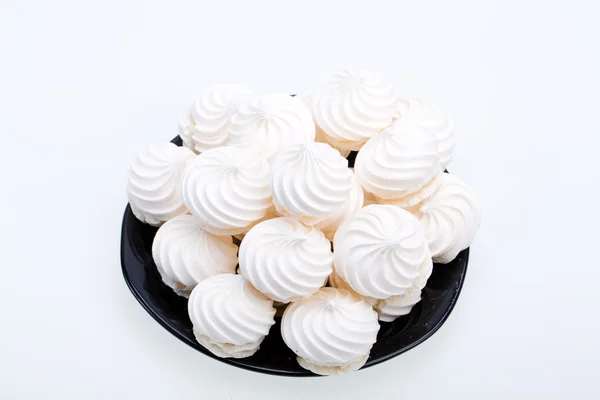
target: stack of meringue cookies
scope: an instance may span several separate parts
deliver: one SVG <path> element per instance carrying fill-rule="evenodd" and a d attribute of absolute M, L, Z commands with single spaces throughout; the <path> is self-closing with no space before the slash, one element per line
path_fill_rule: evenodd
<path fill-rule="evenodd" d="M 215 85 L 202 93 L 185 113 L 179 124 L 183 148 L 171 143 L 151 145 L 132 162 L 128 178 L 128 200 L 137 219 L 158 228 L 151 251 L 162 280 L 180 296 L 189 297 L 188 309 L 196 340 L 216 356 L 240 358 L 253 355 L 275 322 L 276 311 L 282 311 L 281 334 L 286 345 L 296 354 L 299 365 L 317 374 L 330 375 L 356 371 L 365 364 L 380 328 L 379 321 L 388 322 L 408 313 L 419 300 L 435 263 L 450 263 L 462 249 L 469 247 L 480 224 L 480 215 L 472 190 L 458 177 L 443 172 L 452 158 L 456 135 L 454 121 L 444 110 L 424 101 L 399 99 L 392 84 L 375 71 L 364 69 L 341 69 L 331 74 L 310 93 L 293 97 L 286 94 L 256 94 L 239 85 Z M 353 171 L 345 158 L 352 151 L 358 151 Z"/>

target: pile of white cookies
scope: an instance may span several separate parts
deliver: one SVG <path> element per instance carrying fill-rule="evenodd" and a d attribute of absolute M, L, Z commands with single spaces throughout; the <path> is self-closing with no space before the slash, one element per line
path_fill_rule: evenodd
<path fill-rule="evenodd" d="M 399 99 L 392 85 L 376 72 L 366 69 L 341 69 L 330 75 L 309 94 L 293 97 L 286 94 L 256 94 L 238 85 L 216 85 L 202 93 L 185 113 L 179 124 L 183 147 L 168 143 L 150 146 L 131 163 L 128 185 L 129 204 L 136 217 L 149 225 L 160 226 L 153 242 L 152 255 L 163 281 L 179 295 L 189 297 L 188 309 L 197 341 L 219 357 L 248 357 L 255 353 L 275 322 L 276 309 L 284 310 L 280 333 L 302 367 L 324 376 L 358 370 L 366 362 L 382 321 L 389 322 L 406 313 L 421 299 L 421 292 L 433 270 L 433 263 L 448 263 L 471 243 L 481 221 L 472 190 L 456 176 L 442 173 L 452 158 L 456 134 L 453 119 L 443 110 L 423 101 Z M 358 150 L 354 170 L 348 168 L 347 154 Z"/>

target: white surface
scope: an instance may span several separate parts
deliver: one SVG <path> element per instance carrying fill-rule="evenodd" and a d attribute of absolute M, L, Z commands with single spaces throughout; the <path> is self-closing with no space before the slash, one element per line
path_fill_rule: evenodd
<path fill-rule="evenodd" d="M 0 281 L 0 398 L 9 399 L 199 398 L 204 399 L 343 399 L 498 398 L 598 398 L 600 270 L 596 253 L 599 236 L 598 182 L 600 61 L 598 5 L 590 1 L 343 1 L 190 1 L 186 2 L 116 1 L 5 1 L 0 2 L 0 46 L 1 222 L 2 277 Z M 178 341 L 153 321 L 128 292 L 120 273 L 119 238 L 127 169 L 131 157 L 149 142 L 168 140 L 176 134 L 178 118 L 201 88 L 216 82 L 239 82 L 260 90 L 303 92 L 334 67 L 367 64 L 384 69 L 403 94 L 446 104 L 454 113 L 462 135 L 451 169 L 477 190 L 483 209 L 483 224 L 474 245 L 466 285 L 454 312 L 443 328 L 423 345 L 389 362 L 346 377 L 320 379 L 279 378 L 239 370 L 205 357 Z"/>

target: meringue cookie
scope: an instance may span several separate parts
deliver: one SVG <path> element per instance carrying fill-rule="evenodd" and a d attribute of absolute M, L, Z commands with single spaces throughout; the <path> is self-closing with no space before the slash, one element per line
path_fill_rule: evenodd
<path fill-rule="evenodd" d="M 436 176 L 418 191 L 410 195 L 397 199 L 385 199 L 377 198 L 376 202 L 380 204 L 390 204 L 404 209 L 414 214 L 417 212 L 427 199 L 429 199 L 438 188 L 440 184 L 441 180 L 440 178 L 444 173 L 440 171 Z"/>
<path fill-rule="evenodd" d="M 190 215 L 180 215 L 168 221 L 158 229 L 153 241 L 152 250 L 153 259 L 164 283 L 171 288 L 179 295 L 187 298 L 192 290 L 198 283 L 211 276 L 224 273 L 235 273 L 237 262 L 237 247 L 233 243 L 231 236 L 216 236 L 202 229 L 195 218 Z"/>
<path fill-rule="evenodd" d="M 315 127 L 310 112 L 300 100 L 285 94 L 267 94 L 260 97 L 254 97 L 247 103 L 240 105 L 232 117 L 229 132 L 229 145 L 253 149 L 270 162 L 278 151 L 292 145 L 313 141 L 315 137 Z"/>
<path fill-rule="evenodd" d="M 219 235 L 229 235 L 242 233 L 248 231 L 253 225 L 266 216 L 272 202 L 269 186 L 269 165 L 266 160 L 258 156 L 250 149 L 231 147 L 221 147 L 206 151 L 195 158 L 183 172 L 182 181 L 182 195 L 184 203 L 197 220 L 200 226 L 210 232 Z"/>
<path fill-rule="evenodd" d="M 333 256 L 329 242 L 319 230 L 305 225 L 296 220 L 289 218 L 276 218 L 259 223 L 248 232 L 241 243 L 239 254 L 240 273 L 248 279 L 257 289 L 268 297 L 279 302 L 285 303 L 309 296 L 323 286 L 332 270 Z"/>
<path fill-rule="evenodd" d="M 300 366 L 320 375 L 334 375 L 356 371 L 364 365 L 368 358 L 370 350 L 375 342 L 379 327 L 376 313 L 371 306 L 359 297 L 344 289 L 323 288 L 310 297 L 293 303 L 287 308 L 283 316 L 281 326 L 281 334 L 286 345 L 298 356 L 297 360 Z"/>
<path fill-rule="evenodd" d="M 254 354 L 274 323 L 275 308 L 272 301 L 259 292 L 241 275 L 227 274 L 219 274 L 204 280 L 195 287 L 190 296 L 188 303 L 188 311 L 193 327 L 194 334 L 198 342 L 218 357 L 227 358 L 244 358 Z"/>
<path fill-rule="evenodd" d="M 403 99 L 398 101 L 397 109 L 395 117 L 399 123 L 404 123 L 415 124 L 423 130 L 434 134 L 438 142 L 438 150 L 440 157 L 440 164 L 442 171 L 451 162 L 454 150 L 456 139 L 455 124 L 454 120 L 447 111 L 433 104 L 417 99 Z"/>
<path fill-rule="evenodd" d="M 357 155 L 354 167 L 357 179 L 364 189 L 383 199 L 399 199 L 417 192 L 429 183 L 440 171 L 437 141 L 434 134 L 430 132 L 423 131 L 414 125 L 400 124 L 394 124 L 378 135 L 369 140 Z"/>
<path fill-rule="evenodd" d="M 341 208 L 336 212 L 327 218 L 315 225 L 316 228 L 320 229 L 328 240 L 332 242 L 336 231 L 346 218 L 354 214 L 363 207 L 364 195 L 362 187 L 358 184 L 353 172 L 352 175 L 352 187 L 348 198 Z"/>
<path fill-rule="evenodd" d="M 229 84 L 222 84 L 212 86 L 199 96 L 179 121 L 179 132 L 183 142 L 187 147 L 197 152 L 203 152 L 213 148 L 224 146 L 228 143 L 228 133 L 231 117 L 238 107 L 249 100 L 252 91 L 242 86 Z"/>
<path fill-rule="evenodd" d="M 439 188 L 421 207 L 415 215 L 423 226 L 435 263 L 448 263 L 454 259 L 460 251 L 470 246 L 480 225 L 481 216 L 474 193 L 469 186 L 456 176 L 448 174 L 442 174 Z"/>
<path fill-rule="evenodd" d="M 146 150 L 138 154 L 131 164 L 128 176 L 127 195 L 133 213 L 140 221 L 155 226 L 159 226 L 166 221 L 176 216 L 189 213 L 181 199 L 180 177 L 188 161 L 194 157 L 194 153 L 187 148 L 177 146 L 172 143 L 151 144 Z"/>
<path fill-rule="evenodd" d="M 305 144 L 295 145 L 281 151 L 272 163 L 270 185 L 276 210 L 282 215 L 293 217 L 307 224 L 312 225 L 329 217 L 340 210 L 346 201 L 352 188 L 352 174 L 348 167 L 348 161 L 330 146 L 323 143 L 310 142 Z"/>
<path fill-rule="evenodd" d="M 391 322 L 400 316 L 409 314 L 415 304 L 416 305 L 421 299 L 421 293 L 431 275 L 433 268 L 433 262 L 431 258 L 427 258 L 419 269 L 419 273 L 412 286 L 405 291 L 401 296 L 393 296 L 388 299 L 378 301 L 375 305 L 375 309 L 379 316 L 379 320 L 385 322 Z"/>
<path fill-rule="evenodd" d="M 417 219 L 410 213 L 394 206 L 377 204 L 365 207 L 345 221 L 335 234 L 334 241 L 334 264 L 336 272 L 360 295 L 381 299 L 386 299 L 392 296 L 402 295 L 413 283 L 417 277 L 419 267 L 431 256 L 423 230 Z"/>
<path fill-rule="evenodd" d="M 376 72 L 368 69 L 353 68 L 355 69 L 342 69 L 334 72 L 313 92 L 311 103 L 312 113 L 318 128 L 324 132 L 330 142 L 339 148 L 347 150 L 359 150 L 366 141 L 391 124 L 397 108 L 397 98 L 392 84 L 387 81 Z"/>
<path fill-rule="evenodd" d="M 327 135 L 321 129 L 316 126 L 315 135 L 315 142 L 326 143 L 330 145 L 338 151 L 342 157 L 347 158 L 351 151 L 352 150 L 346 150 L 338 148 L 332 143 L 328 139 Z M 311 112 L 312 115 L 312 104 L 311 106 L 312 94 L 310 93 L 303 93 L 296 96 L 299 100 L 303 102 Z M 314 116 L 313 119 L 314 122 Z"/>
<path fill-rule="evenodd" d="M 333 288 L 340 289 L 344 289 L 349 291 L 357 296 L 363 298 L 367 303 L 371 305 L 375 305 L 380 300 L 369 297 L 362 296 L 354 291 L 347 282 L 344 281 L 337 273 L 334 269 L 328 279 L 328 286 Z"/>

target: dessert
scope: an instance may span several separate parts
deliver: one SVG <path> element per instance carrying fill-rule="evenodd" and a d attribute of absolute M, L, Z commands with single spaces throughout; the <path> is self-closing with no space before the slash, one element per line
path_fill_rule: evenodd
<path fill-rule="evenodd" d="M 171 288 L 180 296 L 187 297 L 197 284 L 205 279 L 218 274 L 227 273 L 235 273 L 237 262 L 237 247 L 233 243 L 231 236 L 220 236 L 214 235 L 201 228 L 195 218 L 190 215 L 180 215 L 168 221 L 160 227 L 154 238 L 152 249 L 152 254 L 154 261 L 164 283 Z"/>
<path fill-rule="evenodd" d="M 238 147 L 251 148 L 270 162 L 278 151 L 292 145 L 314 141 L 315 135 L 315 127 L 310 112 L 300 100 L 285 94 L 266 94 L 261 96 L 254 96 L 250 101 L 239 106 L 231 119 L 231 124 L 229 130 L 229 145 Z"/>
<path fill-rule="evenodd" d="M 159 226 L 168 220 L 176 216 L 189 213 L 181 199 L 180 177 L 188 161 L 194 157 L 194 153 L 186 148 L 179 147 L 171 143 L 149 145 L 145 151 L 139 153 L 131 163 L 128 176 L 127 195 L 133 214 L 141 221 L 153 226 Z"/>
<path fill-rule="evenodd" d="M 188 311 L 193 327 L 194 334 L 198 342 L 218 357 L 244 358 L 254 354 L 274 323 L 275 308 L 272 301 L 259 292 L 241 275 L 227 274 L 219 274 L 204 280 L 195 287 L 190 296 L 188 303 Z"/>
<path fill-rule="evenodd" d="M 379 74 L 373 70 L 357 68 L 335 70 L 314 92 L 310 101 L 313 116 L 317 126 L 335 147 L 346 150 L 359 150 L 367 140 L 374 136 L 391 124 L 397 108 L 397 98 L 392 84 L 387 81 Z"/>
<path fill-rule="evenodd" d="M 352 187 L 348 197 L 345 202 L 339 210 L 325 219 L 315 225 L 316 228 L 320 229 L 329 241 L 333 241 L 335 233 L 344 220 L 355 213 L 363 207 L 364 197 L 363 189 L 358 183 L 353 172 L 352 175 Z"/>
<path fill-rule="evenodd" d="M 452 117 L 442 108 L 427 102 L 416 99 L 403 99 L 398 101 L 398 106 L 395 117 L 397 123 L 414 124 L 423 130 L 434 134 L 438 142 L 438 151 L 440 158 L 440 166 L 443 171 L 452 159 L 456 138 L 455 123 Z"/>
<path fill-rule="evenodd" d="M 226 145 L 228 141 L 228 134 L 231 117 L 238 107 L 249 100 L 252 91 L 242 86 L 229 84 L 221 84 L 212 86 L 199 96 L 182 117 L 179 123 L 179 132 L 183 142 L 187 147 L 198 153 Z"/>
<path fill-rule="evenodd" d="M 369 297 L 362 296 L 354 291 L 347 282 L 344 281 L 337 273 L 334 269 L 328 279 L 328 286 L 333 288 L 340 289 L 345 289 L 362 298 L 368 303 L 374 305 L 380 300 Z"/>
<path fill-rule="evenodd" d="M 460 178 L 450 174 L 442 174 L 438 190 L 422 205 L 419 211 L 415 214 L 424 228 L 425 233 L 434 261 L 443 264 L 448 263 L 454 259 L 460 251 L 469 247 L 480 225 L 481 216 L 474 193 Z"/>
<path fill-rule="evenodd" d="M 439 174 L 440 170 L 437 140 L 431 132 L 422 131 L 414 125 L 400 124 L 395 124 L 367 142 L 357 156 L 354 168 L 357 179 L 363 188 L 372 193 L 380 199 L 389 200 L 405 198 L 418 192 L 427 185 Z"/>
<path fill-rule="evenodd" d="M 406 211 L 391 205 L 368 205 L 346 220 L 338 230 L 334 238 L 334 266 L 337 273 L 360 295 L 380 299 L 401 295 L 411 286 L 418 275 L 418 270 L 423 264 L 431 261 L 431 255 L 422 227 L 414 216 Z"/>
<path fill-rule="evenodd" d="M 333 256 L 329 242 L 319 230 L 305 225 L 294 219 L 281 217 L 262 222 L 253 227 L 246 235 L 242 241 L 239 253 L 240 274 L 246 277 L 256 289 L 277 302 L 286 303 L 311 295 L 324 285 L 332 269 Z"/>
<path fill-rule="evenodd" d="M 346 150 L 338 148 L 333 144 L 329 141 L 327 135 L 320 129 L 316 126 L 315 137 L 315 142 L 326 143 L 330 145 L 338 151 L 342 157 L 346 158 L 351 152 L 351 150 Z M 309 92 L 297 95 L 297 98 L 303 102 L 312 113 L 312 109 L 311 102 L 312 96 Z"/>
<path fill-rule="evenodd" d="M 414 214 L 417 212 L 424 203 L 437 189 L 441 181 L 441 177 L 445 173 L 440 172 L 435 176 L 424 186 L 416 192 L 411 194 L 410 195 L 395 199 L 391 199 L 375 198 L 378 204 L 390 204 L 404 209 Z"/>
<path fill-rule="evenodd" d="M 266 216 L 272 205 L 271 193 L 269 187 L 269 165 L 266 160 L 258 156 L 250 149 L 231 147 L 222 147 L 209 150 L 195 157 L 184 170 L 182 178 L 182 193 L 183 201 L 193 216 L 197 219 L 200 226 L 210 232 L 219 235 L 229 235 L 243 233 L 247 231 L 256 223 Z"/>
<path fill-rule="evenodd" d="M 322 143 L 310 142 L 302 144 L 291 146 L 279 152 L 272 164 L 270 185 L 275 206 L 279 214 L 295 218 L 307 224 L 312 225 L 329 217 L 340 210 L 346 201 L 352 188 L 352 173 L 348 168 L 348 161 L 329 145 Z"/>
<path fill-rule="evenodd" d="M 295 302 L 288 306 L 282 318 L 281 331 L 284 342 L 297 356 L 297 360 L 300 366 L 320 375 L 334 375 L 355 371 L 362 367 L 368 358 L 371 348 L 375 342 L 379 327 L 376 313 L 369 304 L 359 297 L 344 289 L 323 288 L 310 297 Z"/>
<path fill-rule="evenodd" d="M 384 300 L 378 300 L 375 305 L 375 309 L 379 316 L 379 320 L 385 322 L 393 322 L 397 317 L 408 314 L 412 309 L 421 299 L 421 293 L 431 275 L 433 268 L 433 262 L 431 258 L 428 258 L 421 266 L 417 277 L 413 283 L 402 295 L 394 296 Z"/>

